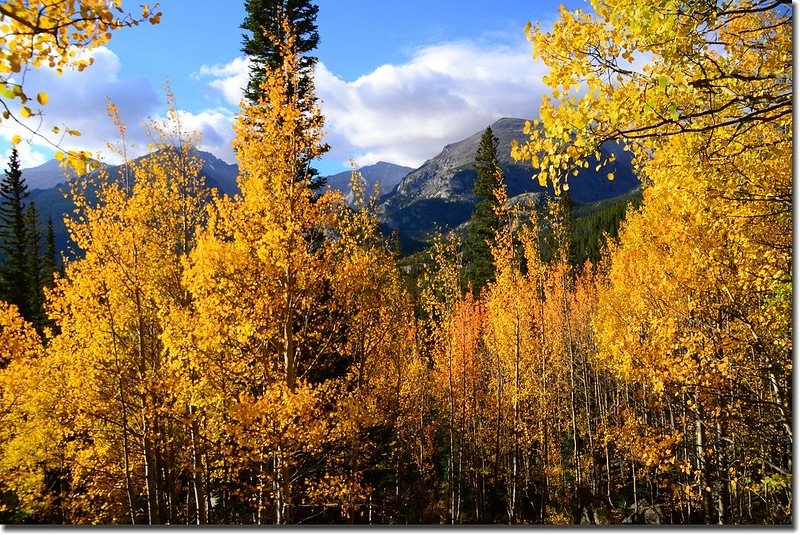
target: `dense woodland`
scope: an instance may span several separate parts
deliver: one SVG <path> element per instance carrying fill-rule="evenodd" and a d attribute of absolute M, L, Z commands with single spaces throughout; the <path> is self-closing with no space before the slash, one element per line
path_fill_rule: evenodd
<path fill-rule="evenodd" d="M 465 235 L 437 235 L 427 252 L 404 260 L 380 230 L 375 201 L 354 172 L 354 206 L 333 190 L 323 192 L 311 163 L 326 151 L 313 81 L 317 7 L 307 0 L 248 0 L 244 51 L 257 60 L 235 128 L 241 195 L 220 197 L 203 185 L 194 133 L 183 131 L 170 93 L 170 121 L 149 124 L 154 153 L 128 165 L 120 178 L 96 172 L 70 182 L 77 213 L 65 215 L 78 255 L 62 267 L 25 200 L 24 179 L 12 158 L 0 191 L 3 256 L 0 346 L 0 520 L 5 523 L 129 524 L 446 523 L 558 524 L 657 523 L 787 524 L 792 522 L 792 6 L 780 1 L 591 0 L 591 12 L 564 10 L 550 29 L 527 28 L 535 57 L 546 64 L 551 92 L 513 152 L 559 194 L 542 210 L 507 202 L 496 142 L 488 129 L 476 157 L 478 205 Z M 5 102 L 30 100 L 13 76 L 23 63 L 71 66 L 70 43 L 103 44 L 116 28 L 159 20 L 149 9 L 120 18 L 108 3 L 63 2 L 0 4 L 4 33 L 0 63 Z M 637 203 L 618 202 L 585 216 L 571 206 L 568 179 L 613 139 L 631 151 L 644 187 Z M 81 172 L 95 166 L 84 153 L 59 155 Z M 125 157 L 125 127 L 112 103 L 108 111 L 120 130 L 119 153 Z M 600 161 L 611 181 L 615 162 Z"/>

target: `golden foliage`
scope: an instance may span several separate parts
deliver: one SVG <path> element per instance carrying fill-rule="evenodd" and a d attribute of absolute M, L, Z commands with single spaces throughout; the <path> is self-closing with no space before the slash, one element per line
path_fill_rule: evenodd
<path fill-rule="evenodd" d="M 114 0 L 110 2 L 64 0 L 50 1 L 38 0 L 34 1 L 12 0 L 0 5 L 0 101 L 4 109 L 0 122 L 11 119 L 24 126 L 10 108 L 11 102 L 18 101 L 21 107 L 19 114 L 23 119 L 44 113 L 39 110 L 33 110 L 27 105 L 34 98 L 32 93 L 24 85 L 25 74 L 29 68 L 49 67 L 61 75 L 65 68 L 83 70 L 92 64 L 91 50 L 104 45 L 111 39 L 113 31 L 147 21 L 152 24 L 159 24 L 162 12 L 155 11 L 147 4 L 141 5 L 139 14 L 125 13 L 121 0 Z M 89 154 L 83 151 L 70 151 L 66 154 L 59 151 L 56 158 L 67 161 L 76 168 L 78 174 L 84 174 L 90 161 Z M 50 97 L 42 91 L 36 93 L 35 99 L 40 106 L 46 105 Z M 77 131 L 66 128 L 65 133 L 69 135 L 80 135 Z M 22 140 L 17 134 L 14 144 Z M 53 133 L 58 134 L 61 129 L 55 128 Z M 32 130 L 31 134 L 42 135 Z"/>

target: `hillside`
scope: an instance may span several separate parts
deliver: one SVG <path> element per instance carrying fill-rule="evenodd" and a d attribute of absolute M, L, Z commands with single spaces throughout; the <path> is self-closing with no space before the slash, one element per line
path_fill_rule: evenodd
<path fill-rule="evenodd" d="M 67 195 L 68 191 L 67 181 L 71 178 L 70 174 L 65 173 L 56 160 L 51 160 L 37 167 L 22 170 L 23 177 L 27 182 L 31 191 L 28 201 L 35 202 L 44 226 L 49 218 L 53 220 L 54 233 L 57 248 L 62 251 L 68 252 L 68 233 L 63 220 L 65 216 L 73 211 L 74 205 Z M 198 155 L 203 161 L 202 173 L 208 186 L 215 188 L 223 194 L 232 195 L 238 191 L 236 180 L 238 169 L 237 165 L 228 164 L 208 152 L 198 151 Z M 123 166 L 112 166 L 107 167 L 108 172 L 111 177 L 118 177 Z"/>
<path fill-rule="evenodd" d="M 414 170 L 411 168 L 386 162 L 379 162 L 375 164 L 364 166 L 358 169 L 366 184 L 366 193 L 371 196 L 376 185 L 379 191 L 379 195 L 383 196 L 391 192 L 400 182 L 407 175 Z M 348 202 L 352 202 L 351 175 L 352 177 L 352 171 L 344 171 L 336 174 L 327 176 L 327 187 L 338 190 L 344 193 Z"/>
<path fill-rule="evenodd" d="M 482 133 L 481 131 L 461 141 L 447 145 L 440 153 L 406 176 L 384 200 L 381 207 L 383 220 L 388 227 L 397 230 L 401 236 L 424 241 L 435 227 L 448 228 L 456 227 L 468 220 L 477 200 L 472 191 L 476 176 L 473 164 Z M 622 195 L 638 186 L 639 182 L 633 173 L 629 157 L 614 144 L 602 147 L 602 152 L 607 154 L 613 151 L 617 155 L 616 180 L 608 181 L 605 177 L 610 169 L 603 169 L 598 173 L 592 164 L 569 181 L 574 202 L 589 203 Z M 538 171 L 525 162 L 515 162 L 510 155 L 512 140 L 523 141 L 524 119 L 502 118 L 491 125 L 494 134 L 498 139 L 498 156 L 505 175 L 508 193 L 512 197 L 528 192 L 553 194 L 552 187 L 542 188 L 534 177 Z"/>
<path fill-rule="evenodd" d="M 473 164 L 482 131 L 463 140 L 446 145 L 441 152 L 416 169 L 385 162 L 364 166 L 359 170 L 367 183 L 367 192 L 371 194 L 376 184 L 383 201 L 379 209 L 384 232 L 397 232 L 404 252 L 422 248 L 435 228 L 447 229 L 458 227 L 468 220 L 477 201 L 472 191 L 476 176 Z M 22 170 L 31 190 L 30 200 L 36 203 L 44 223 L 52 217 L 57 247 L 66 251 L 67 233 L 62 218 L 74 208 L 65 194 L 67 176 L 54 160 L 34 168 Z M 586 204 L 623 195 L 637 187 L 639 183 L 632 171 L 629 157 L 614 144 L 603 148 L 603 152 L 614 151 L 617 155 L 616 178 L 613 182 L 606 179 L 607 168 L 597 173 L 592 165 L 570 181 L 572 197 L 576 203 Z M 514 162 L 509 154 L 512 140 L 523 140 L 524 119 L 503 118 L 490 125 L 499 142 L 498 155 L 505 174 L 509 196 L 514 197 L 526 193 L 553 196 L 551 187 L 541 188 L 535 178 L 536 171 L 524 162 Z M 209 187 L 215 187 L 221 194 L 232 195 L 238 192 L 237 182 L 238 166 L 224 162 L 208 152 L 198 151 L 203 161 L 202 172 Z M 351 202 L 350 170 L 327 176 L 328 188 L 340 189 Z M 109 166 L 111 177 L 119 174 L 120 166 Z"/>

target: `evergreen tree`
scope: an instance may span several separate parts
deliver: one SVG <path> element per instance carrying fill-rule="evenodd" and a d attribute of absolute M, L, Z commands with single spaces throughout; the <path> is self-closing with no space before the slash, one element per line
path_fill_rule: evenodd
<path fill-rule="evenodd" d="M 248 32 L 243 35 L 242 51 L 251 59 L 250 77 L 244 93 L 245 98 L 252 104 L 258 104 L 262 96 L 262 84 L 265 80 L 267 71 L 280 68 L 285 58 L 274 40 L 285 41 L 285 33 L 281 23 L 284 16 L 296 37 L 294 53 L 298 58 L 298 75 L 296 85 L 287 80 L 287 93 L 291 95 L 297 92 L 302 110 L 309 111 L 317 104 L 313 89 L 313 70 L 318 58 L 308 54 L 317 47 L 319 40 L 316 19 L 319 8 L 309 0 L 245 0 L 246 17 L 240 27 Z M 318 190 L 325 185 L 326 179 L 320 176 L 317 170 L 310 165 L 310 161 L 302 160 L 299 167 L 298 180 L 306 182 L 312 190 Z M 326 153 L 329 146 L 323 144 Z"/>
<path fill-rule="evenodd" d="M 282 64 L 283 58 L 279 49 L 268 36 L 276 36 L 282 41 L 285 36 L 280 20 L 284 14 L 296 36 L 296 52 L 299 56 L 299 87 L 288 89 L 300 91 L 301 97 L 306 97 L 317 58 L 308 54 L 318 46 L 319 38 L 316 22 L 318 7 L 308 0 L 245 0 L 246 17 L 240 27 L 250 33 L 243 35 L 242 52 L 249 56 L 252 62 L 250 76 L 244 95 L 251 104 L 257 104 L 262 94 L 261 86 L 265 79 L 267 69 L 278 69 Z M 310 107 L 313 103 L 308 102 L 304 107 Z"/>
<path fill-rule="evenodd" d="M 490 281 L 494 280 L 495 268 L 491 250 L 499 223 L 496 211 L 499 203 L 495 189 L 501 184 L 503 177 L 501 168 L 498 162 L 497 153 L 498 140 L 493 134 L 491 127 L 487 127 L 483 134 L 476 155 L 474 165 L 477 175 L 473 190 L 474 194 L 481 199 L 477 204 L 471 216 L 471 220 L 468 226 L 465 247 L 465 260 L 467 268 L 467 282 L 471 285 L 474 292 L 478 293 Z"/>
<path fill-rule="evenodd" d="M 30 317 L 30 309 L 28 305 L 27 291 L 29 287 L 28 266 L 29 257 L 27 249 L 28 243 L 27 228 L 25 218 L 25 200 L 30 193 L 21 172 L 17 148 L 12 148 L 11 154 L 5 176 L 0 183 L 0 250 L 4 256 L 0 268 L 3 278 L 0 288 L 0 298 L 17 306 L 22 316 L 26 318 Z"/>
<path fill-rule="evenodd" d="M 556 217 L 558 228 L 560 235 L 556 237 L 559 246 L 563 252 L 569 265 L 574 266 L 577 262 L 576 239 L 575 232 L 576 228 L 575 221 L 573 214 L 574 206 L 569 188 L 565 188 L 558 199 L 556 206 Z"/>
<path fill-rule="evenodd" d="M 27 287 L 26 296 L 29 318 L 40 333 L 45 321 L 44 304 L 44 295 L 43 288 L 45 284 L 41 251 L 42 234 L 38 211 L 33 201 L 27 207 L 25 214 L 26 237 L 27 243 L 25 248 L 27 257 L 26 268 Z"/>
<path fill-rule="evenodd" d="M 55 277 L 54 274 L 61 271 L 58 259 L 58 253 L 55 242 L 54 230 L 52 218 L 48 218 L 47 231 L 45 245 L 43 280 L 46 286 L 52 286 Z"/>

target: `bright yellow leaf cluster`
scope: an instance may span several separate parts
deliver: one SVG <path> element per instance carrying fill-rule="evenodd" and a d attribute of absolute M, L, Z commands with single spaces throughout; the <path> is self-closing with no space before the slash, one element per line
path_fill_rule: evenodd
<path fill-rule="evenodd" d="M 734 139 L 750 124 L 780 120 L 791 114 L 792 55 L 791 50 L 791 9 L 768 0 L 707 5 L 703 7 L 677 0 L 654 2 L 635 0 L 591 0 L 592 13 L 561 8 L 560 17 L 549 31 L 529 27 L 527 34 L 533 46 L 534 57 L 544 62 L 550 70 L 543 80 L 553 91 L 543 97 L 539 113 L 542 127 L 529 129 L 529 142 L 513 147 L 514 158 L 530 161 L 539 171 L 540 182 L 552 182 L 557 192 L 567 181 L 571 172 L 594 160 L 602 166 L 614 164 L 612 159 L 605 161 L 599 150 L 605 142 L 620 141 L 640 159 L 646 161 L 665 139 L 682 133 L 707 131 L 730 125 L 739 127 L 724 134 Z"/>
<path fill-rule="evenodd" d="M 37 92 L 34 97 L 24 85 L 25 72 L 31 68 L 49 67 L 60 74 L 66 68 L 73 68 L 81 71 L 92 64 L 91 50 L 107 43 L 115 30 L 136 25 L 145 21 L 156 25 L 160 20 L 162 12 L 154 11 L 145 3 L 138 15 L 125 12 L 121 0 L 106 1 L 88 0 L 66 0 L 44 1 L 10 0 L 0 4 L 0 101 L 5 107 L 1 121 L 13 118 L 10 106 L 12 101 L 18 101 L 21 107 L 18 115 L 23 119 L 42 112 L 30 108 L 27 104 L 34 99 L 42 106 L 48 104 L 49 96 L 44 92 Z"/>

